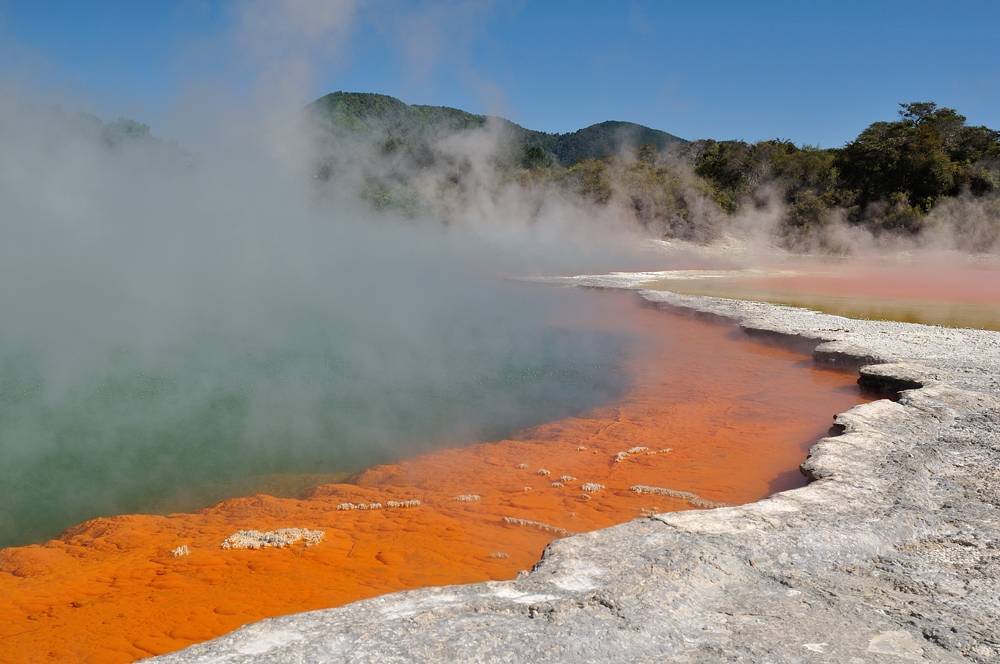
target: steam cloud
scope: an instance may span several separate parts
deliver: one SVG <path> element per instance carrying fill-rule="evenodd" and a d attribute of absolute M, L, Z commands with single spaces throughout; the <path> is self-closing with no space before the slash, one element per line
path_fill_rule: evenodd
<path fill-rule="evenodd" d="M 361 143 L 324 143 L 301 109 L 306 98 L 283 87 L 280 102 L 227 111 L 218 94 L 201 115 L 188 111 L 173 118 L 193 140 L 177 145 L 157 140 L 138 123 L 102 121 L 7 80 L 0 91 L 0 306 L 0 479 L 5 507 L 0 518 L 0 545 L 30 541 L 88 517 L 127 510 L 196 506 L 226 493 L 226 482 L 264 473 L 353 470 L 433 445 L 492 436 L 607 400 L 623 387 L 615 368 L 625 340 L 604 333 L 561 327 L 580 296 L 504 281 L 503 276 L 604 268 L 633 253 L 634 236 L 606 226 L 598 263 L 590 241 L 565 242 L 564 228 L 585 215 L 571 205 L 551 205 L 529 225 L 520 223 L 526 203 L 512 194 L 495 197 L 484 188 L 450 205 L 451 226 L 434 216 L 378 214 L 356 196 L 359 177 L 374 149 Z M 260 86 L 273 79 L 276 63 L 288 63 L 293 88 L 306 79 L 315 48 L 327 53 L 326 39 L 347 37 L 354 10 L 351 3 L 287 2 L 250 4 L 237 18 L 234 44 L 249 44 L 241 57 L 248 67 L 260 60 Z M 485 179 L 496 135 L 488 128 L 444 146 Z M 333 150 L 345 166 L 344 177 L 328 182 L 315 178 L 318 150 Z"/>
<path fill-rule="evenodd" d="M 192 70 L 193 90 L 180 91 L 173 109 L 159 118 L 180 145 L 155 140 L 140 124 L 102 122 L 10 72 L 0 84 L 0 488 L 0 546 L 47 536 L 83 518 L 126 510 L 195 506 L 228 493 L 227 482 L 265 473 L 347 471 L 439 444 L 492 436 L 605 401 L 624 387 L 615 369 L 627 340 L 604 333 L 561 327 L 587 296 L 505 282 L 505 276 L 668 267 L 637 250 L 640 237 L 678 235 L 700 240 L 736 239 L 755 248 L 742 263 L 773 251 L 774 229 L 783 212 L 779 183 L 762 181 L 755 203 L 728 217 L 699 189 L 688 165 L 660 154 L 676 171 L 675 194 L 689 213 L 684 220 L 642 218 L 651 202 L 635 199 L 612 172 L 610 200 L 598 205 L 551 182 L 518 182 L 497 167 L 507 139 L 500 124 L 435 138 L 433 164 L 418 164 L 384 152 L 383 141 L 333 134 L 303 113 L 313 63 L 344 57 L 360 7 L 351 1 L 285 0 L 244 3 L 235 14 L 226 57 L 248 76 L 230 91 L 210 63 Z M 955 201 L 935 209 L 941 231 L 920 241 L 954 245 L 953 227 L 985 244 L 995 240 L 996 201 Z M 403 181 L 417 203 L 407 210 L 375 209 L 358 195 L 373 181 Z M 837 245 L 880 249 L 879 240 L 833 218 L 818 237 L 802 238 L 803 248 Z M 418 76 L 441 57 L 412 33 L 402 48 L 419 55 Z M 479 4 L 467 3 L 459 19 L 472 25 Z M 320 162 L 336 171 L 331 179 L 316 178 Z"/>

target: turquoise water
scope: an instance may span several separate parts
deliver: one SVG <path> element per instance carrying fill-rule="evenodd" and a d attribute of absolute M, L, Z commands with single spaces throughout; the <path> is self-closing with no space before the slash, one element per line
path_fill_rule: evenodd
<path fill-rule="evenodd" d="M 616 370 L 628 340 L 592 330 L 554 326 L 551 320 L 561 307 L 581 306 L 593 294 L 507 284 L 489 289 L 489 302 L 476 301 L 473 289 L 435 305 L 419 317 L 301 307 L 273 311 L 278 324 L 249 328 L 209 314 L 171 330 L 155 343 L 123 335 L 113 343 L 80 343 L 72 362 L 53 362 L 54 346 L 5 344 L 0 355 L 0 477 L 0 546 L 25 543 L 50 537 L 81 520 L 100 515 L 202 505 L 222 497 L 230 486 L 244 492 L 262 474 L 349 472 L 437 446 L 502 437 L 520 428 L 583 410 L 614 397 L 624 388 L 624 378 Z"/>

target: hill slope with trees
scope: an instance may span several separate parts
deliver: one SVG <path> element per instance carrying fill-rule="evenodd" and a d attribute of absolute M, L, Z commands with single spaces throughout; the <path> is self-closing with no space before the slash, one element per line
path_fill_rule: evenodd
<path fill-rule="evenodd" d="M 960 248 L 981 251 L 1000 249 L 1000 132 L 981 126 L 970 126 L 959 112 L 928 102 L 901 103 L 897 120 L 874 122 L 843 148 L 822 149 L 775 139 L 757 142 L 704 140 L 686 141 L 666 132 L 627 122 L 603 122 L 571 133 L 555 134 L 529 130 L 503 118 L 473 114 L 449 107 L 410 105 L 386 95 L 337 92 L 315 101 L 308 109 L 335 136 L 367 140 L 375 146 L 376 159 L 366 161 L 361 194 L 377 207 L 413 212 L 428 209 L 446 218 L 471 188 L 487 186 L 497 190 L 517 186 L 537 196 L 553 192 L 598 206 L 617 206 L 651 236 L 707 242 L 722 235 L 745 233 L 765 216 L 767 231 L 779 244 L 803 250 L 849 251 L 843 230 L 858 229 L 878 243 L 946 235 Z M 482 148 L 459 150 L 447 142 L 484 131 L 494 138 L 487 156 L 493 178 L 486 181 L 472 163 L 482 156 Z M 319 170 L 328 179 L 338 170 L 333 156 Z"/>
<path fill-rule="evenodd" d="M 607 121 L 570 133 L 549 133 L 527 129 L 504 118 L 475 114 L 445 106 L 409 105 L 391 96 L 369 93 L 334 92 L 316 100 L 308 109 L 330 121 L 334 126 L 362 131 L 380 131 L 386 135 L 386 139 L 407 145 L 414 145 L 423 141 L 438 139 L 458 131 L 483 128 L 490 123 L 514 148 L 514 152 L 535 148 L 526 159 L 547 158 L 566 167 L 586 158 L 606 158 L 614 156 L 622 150 L 649 144 L 660 150 L 688 143 L 683 139 L 665 132 L 629 122 Z"/>

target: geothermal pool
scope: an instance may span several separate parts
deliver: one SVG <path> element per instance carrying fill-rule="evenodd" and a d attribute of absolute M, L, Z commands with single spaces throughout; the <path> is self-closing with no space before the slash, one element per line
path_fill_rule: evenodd
<path fill-rule="evenodd" d="M 834 261 L 827 259 L 804 260 L 799 257 L 750 271 L 734 270 L 714 273 L 702 270 L 678 271 L 663 279 L 651 279 L 642 287 L 663 289 L 686 294 L 742 299 L 797 306 L 854 318 L 911 322 L 945 326 L 1000 330 L 1000 264 L 993 258 L 950 255 L 920 255 L 908 260 L 895 257 L 879 257 Z"/>
<path fill-rule="evenodd" d="M 123 512 L 163 512 L 197 509 L 225 498 L 263 491 L 287 496 L 377 464 L 467 440 L 500 438 L 525 427 L 586 410 L 623 392 L 626 379 L 617 368 L 628 341 L 623 330 L 598 330 L 552 323 L 578 307 L 581 293 L 557 293 L 514 283 L 490 282 L 487 304 L 467 300 L 476 297 L 474 286 L 444 298 L 421 297 L 419 284 L 396 292 L 410 303 L 391 301 L 343 310 L 319 299 L 276 306 L 269 316 L 251 317 L 252 325 L 199 313 L 166 319 L 163 331 L 140 335 L 124 326 L 103 325 L 99 338 L 68 350 L 66 335 L 28 349 L 0 333 L 0 547 L 42 541 L 87 518 Z"/>
<path fill-rule="evenodd" d="M 494 436 L 421 453 L 366 470 L 347 482 L 325 484 L 300 497 L 253 496 L 231 499 L 194 513 L 107 517 L 89 521 L 44 544 L 0 550 L 0 635 L 5 657 L 21 660 L 124 662 L 205 640 L 262 617 L 339 605 L 365 597 L 415 587 L 509 578 L 532 565 L 552 538 L 612 525 L 651 513 L 750 501 L 805 483 L 797 469 L 811 443 L 826 434 L 832 415 L 863 401 L 853 375 L 815 366 L 807 355 L 751 340 L 733 327 L 651 307 L 631 293 L 544 289 L 561 297 L 583 298 L 587 305 L 559 311 L 552 323 L 592 339 L 626 339 L 627 343 L 604 370 L 617 377 L 603 399 L 577 403 L 571 411 L 552 409 L 545 420 Z M 219 544 L 237 529 L 321 529 L 326 535 L 317 546 L 256 550 L 223 550 Z M 337 509 L 345 504 L 381 504 L 378 510 Z M 187 545 L 191 554 L 174 558 L 172 548 Z M 631 490 L 636 485 L 657 488 L 652 492 Z"/>

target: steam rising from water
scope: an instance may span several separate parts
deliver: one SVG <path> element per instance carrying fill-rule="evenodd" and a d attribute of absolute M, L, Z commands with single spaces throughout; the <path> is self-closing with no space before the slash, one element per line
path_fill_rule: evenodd
<path fill-rule="evenodd" d="M 128 139 L 81 115 L 19 101 L 0 107 L 0 308 L 5 313 L 0 333 L 0 476 L 5 504 L 0 543 L 49 533 L 87 516 L 148 507 L 188 486 L 264 472 L 348 470 L 413 451 L 429 444 L 492 436 L 607 399 L 622 386 L 613 369 L 622 340 L 557 325 L 575 301 L 565 295 L 500 280 L 529 266 L 508 235 L 500 245 L 486 234 L 444 229 L 436 220 L 377 218 L 348 192 L 324 187 L 310 177 L 310 156 L 274 158 L 249 144 L 187 153 L 142 136 Z M 529 263 L 542 269 L 537 249 Z"/>
<path fill-rule="evenodd" d="M 626 339 L 558 324 L 579 309 L 581 294 L 506 283 L 505 276 L 671 267 L 661 260 L 639 264 L 633 204 L 617 198 L 601 206 L 558 190 L 506 181 L 494 167 L 503 136 L 496 125 L 441 138 L 434 147 L 446 166 L 417 168 L 382 154 L 377 143 L 321 136 L 302 111 L 312 62 L 341 54 L 356 10 L 351 1 L 283 0 L 240 4 L 228 41 L 237 71 L 249 74 L 251 92 L 230 89 L 212 62 L 190 69 L 197 91 L 185 91 L 160 118 L 182 145 L 159 142 L 128 122 L 108 126 L 69 103 L 58 106 L 45 94 L 0 80 L 0 496 L 0 545 L 42 537 L 89 516 L 164 506 L 189 508 L 220 495 L 198 488 L 263 473 L 353 470 L 436 444 L 494 436 L 608 400 L 623 387 L 615 370 Z M 404 217 L 358 200 L 368 174 L 389 180 L 398 172 L 430 207 Z M 779 203 L 725 219 L 732 234 L 753 236 L 753 255 L 734 259 L 751 264 L 769 250 Z M 702 238 L 722 226 L 721 213 L 693 189 L 687 196 Z M 314 177 L 319 162 L 334 163 L 338 175 L 330 182 Z M 459 184 L 442 197 L 439 188 L 458 164 Z M 966 217 L 959 208 L 941 212 Z"/>
<path fill-rule="evenodd" d="M 181 494 L 186 509 L 202 502 L 198 487 L 262 473 L 352 470 L 438 444 L 493 436 L 605 401 L 623 387 L 615 370 L 624 339 L 559 325 L 578 306 L 577 295 L 503 281 L 504 276 L 565 270 L 605 269 L 632 252 L 633 237 L 611 226 L 597 245 L 605 263 L 592 261 L 591 235 L 574 247 L 551 224 L 569 224 L 580 210 L 556 207 L 531 226 L 519 223 L 522 201 L 477 199 L 466 207 L 451 206 L 452 218 L 475 220 L 446 229 L 438 218 L 396 218 L 359 201 L 351 173 L 330 184 L 315 179 L 317 137 L 301 112 L 310 60 L 329 38 L 346 35 L 353 5 L 289 1 L 247 6 L 233 34 L 247 68 L 259 67 L 257 82 L 281 100 L 243 113 L 236 101 L 193 106 L 171 119 L 189 139 L 181 146 L 155 140 L 134 124 L 107 125 L 75 108 L 0 82 L 0 501 L 0 546 L 50 535 L 84 517 L 160 506 Z M 471 163 L 483 164 L 494 141 L 488 129 L 456 149 Z M 365 146 L 334 145 L 342 162 L 360 170 Z"/>

